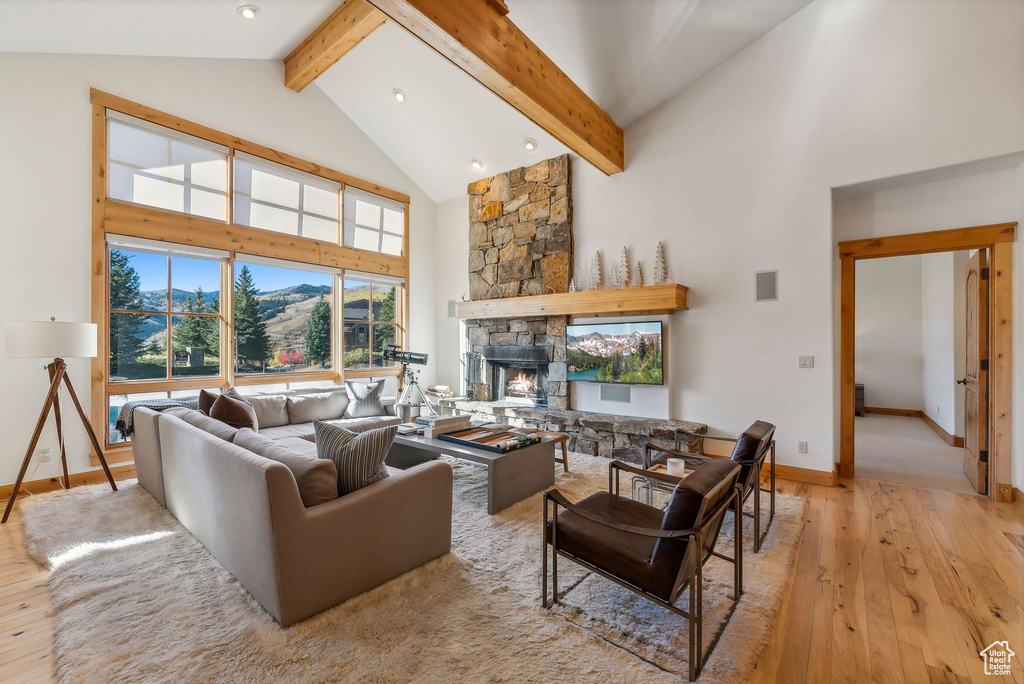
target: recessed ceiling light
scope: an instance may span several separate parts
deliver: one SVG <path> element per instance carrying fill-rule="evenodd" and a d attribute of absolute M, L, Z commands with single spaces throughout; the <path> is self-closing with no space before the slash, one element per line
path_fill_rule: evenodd
<path fill-rule="evenodd" d="M 471 162 L 471 167 L 474 169 L 479 170 L 483 168 L 483 164 L 480 160 L 476 159 L 472 159 Z"/>
<path fill-rule="evenodd" d="M 403 91 L 399 89 L 394 89 L 394 97 L 398 103 L 403 103 L 406 101 L 406 95 Z"/>
<path fill-rule="evenodd" d="M 524 142 L 525 149 L 529 151 L 533 151 L 537 149 L 537 144 L 535 140 L 530 138 L 526 138 Z"/>
<path fill-rule="evenodd" d="M 251 19 L 255 18 L 259 11 L 259 8 L 253 5 L 242 5 L 237 8 L 237 13 L 243 17 L 247 19 Z"/>

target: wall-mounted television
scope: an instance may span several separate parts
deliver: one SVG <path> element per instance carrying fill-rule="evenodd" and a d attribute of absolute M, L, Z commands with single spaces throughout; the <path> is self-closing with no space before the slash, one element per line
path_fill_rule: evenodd
<path fill-rule="evenodd" d="M 662 321 L 646 321 L 642 322 L 615 322 L 566 326 L 566 345 L 567 379 L 571 381 L 585 381 L 601 383 L 643 384 L 658 385 L 664 384 Z"/>

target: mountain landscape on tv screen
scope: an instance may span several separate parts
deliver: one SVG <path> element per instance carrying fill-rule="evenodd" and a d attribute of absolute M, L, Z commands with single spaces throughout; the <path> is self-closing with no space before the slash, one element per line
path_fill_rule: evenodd
<path fill-rule="evenodd" d="M 663 374 L 662 335 L 656 332 L 633 331 L 627 334 L 604 334 L 597 331 L 573 336 L 570 329 L 567 333 L 567 348 L 568 380 L 646 384 L 663 384 Z"/>

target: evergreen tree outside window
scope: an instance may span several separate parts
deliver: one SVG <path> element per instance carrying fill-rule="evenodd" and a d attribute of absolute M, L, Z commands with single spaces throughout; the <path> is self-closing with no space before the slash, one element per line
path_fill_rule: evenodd
<path fill-rule="evenodd" d="M 344 280 L 343 308 L 344 322 L 344 346 L 343 365 L 345 369 L 357 370 L 392 367 L 393 363 L 385 361 L 383 357 L 384 348 L 389 345 L 401 345 L 397 315 L 397 300 L 400 296 L 400 285 L 385 280 L 349 273 Z"/>
<path fill-rule="evenodd" d="M 234 317 L 236 374 L 263 374 L 296 373 L 327 370 L 331 368 L 333 355 L 332 310 L 334 275 L 328 272 L 291 268 L 274 261 L 251 258 L 252 262 L 235 261 Z"/>
<path fill-rule="evenodd" d="M 169 253 L 112 246 L 109 252 L 108 286 L 109 290 L 109 381 L 154 380 L 188 377 L 216 376 L 220 374 L 220 340 L 221 318 L 219 298 L 220 261 L 173 256 Z"/>

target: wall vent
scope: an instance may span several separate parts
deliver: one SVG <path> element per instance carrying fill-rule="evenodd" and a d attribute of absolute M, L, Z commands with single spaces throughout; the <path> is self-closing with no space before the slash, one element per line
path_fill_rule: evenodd
<path fill-rule="evenodd" d="M 778 297 L 777 283 L 778 271 L 764 271 L 755 273 L 756 283 L 756 301 L 776 301 Z"/>
<path fill-rule="evenodd" d="M 603 401 L 611 401 L 625 403 L 630 403 L 631 399 L 630 387 L 626 385 L 606 385 L 602 384 L 600 387 L 600 399 Z"/>

